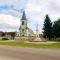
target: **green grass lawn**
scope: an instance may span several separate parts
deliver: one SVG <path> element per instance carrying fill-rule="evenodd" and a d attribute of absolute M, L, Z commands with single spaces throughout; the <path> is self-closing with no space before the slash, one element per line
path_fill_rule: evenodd
<path fill-rule="evenodd" d="M 3 45 L 14 46 L 26 47 L 37 48 L 60 48 L 60 42 L 54 43 L 41 44 L 28 43 L 27 43 L 23 41 L 0 41 L 0 45 Z"/>

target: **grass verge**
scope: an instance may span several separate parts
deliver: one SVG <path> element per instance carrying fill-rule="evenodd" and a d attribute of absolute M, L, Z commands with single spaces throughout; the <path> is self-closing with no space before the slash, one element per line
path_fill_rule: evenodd
<path fill-rule="evenodd" d="M 37 44 L 31 43 L 27 43 L 23 41 L 0 41 L 0 45 L 3 45 L 14 46 L 26 47 L 35 48 L 60 48 L 60 42 L 54 43 L 42 44 Z"/>

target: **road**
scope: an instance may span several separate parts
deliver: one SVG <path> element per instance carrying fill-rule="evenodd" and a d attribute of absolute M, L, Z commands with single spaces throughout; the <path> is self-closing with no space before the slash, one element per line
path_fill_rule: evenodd
<path fill-rule="evenodd" d="M 42 49 L 34 48 L 30 48 L 24 47 L 26 48 L 21 47 L 17 47 L 5 46 L 0 46 L 0 60 L 60 60 L 60 49 L 46 49 L 40 48 Z"/>

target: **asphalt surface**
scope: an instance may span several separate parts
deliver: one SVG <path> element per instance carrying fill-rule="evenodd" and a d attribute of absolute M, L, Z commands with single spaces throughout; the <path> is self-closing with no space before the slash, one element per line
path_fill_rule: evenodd
<path fill-rule="evenodd" d="M 40 48 L 42 49 L 33 48 L 29 48 L 25 47 L 26 48 L 21 47 L 17 47 L 5 46 L 0 46 L 0 60 L 60 60 L 60 49 L 44 49 Z"/>

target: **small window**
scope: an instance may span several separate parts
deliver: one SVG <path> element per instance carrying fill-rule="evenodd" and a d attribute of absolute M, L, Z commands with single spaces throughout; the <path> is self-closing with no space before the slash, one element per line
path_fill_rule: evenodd
<path fill-rule="evenodd" d="M 24 21 L 22 21 L 22 25 L 24 25 Z"/>
<path fill-rule="evenodd" d="M 21 30 L 24 32 L 24 29 Z"/>

